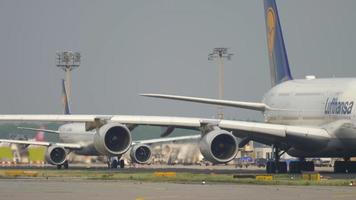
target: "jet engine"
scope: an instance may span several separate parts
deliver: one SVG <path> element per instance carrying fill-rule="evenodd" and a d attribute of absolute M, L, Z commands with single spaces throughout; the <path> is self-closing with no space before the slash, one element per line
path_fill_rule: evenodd
<path fill-rule="evenodd" d="M 135 145 L 131 148 L 130 155 L 132 162 L 134 162 L 140 164 L 147 164 L 150 160 L 152 153 L 150 146 L 143 144 L 139 144 Z"/>
<path fill-rule="evenodd" d="M 216 129 L 204 135 L 201 139 L 199 143 L 200 150 L 205 159 L 213 163 L 226 163 L 230 161 L 235 158 L 238 149 L 237 147 L 237 143 L 236 139 L 233 135 L 233 134 L 224 130 L 218 129 Z"/>
<path fill-rule="evenodd" d="M 45 155 L 45 158 L 47 162 L 53 165 L 61 165 L 66 161 L 67 153 L 67 152 L 63 147 L 54 145 L 53 146 L 49 146 Z"/>
<path fill-rule="evenodd" d="M 129 130 L 125 125 L 117 123 L 109 123 L 104 125 L 97 131 L 97 132 L 94 136 L 94 146 L 96 150 L 100 153 L 104 155 L 114 156 L 121 155 L 128 151 L 131 145 L 132 140 L 130 131 Z"/>

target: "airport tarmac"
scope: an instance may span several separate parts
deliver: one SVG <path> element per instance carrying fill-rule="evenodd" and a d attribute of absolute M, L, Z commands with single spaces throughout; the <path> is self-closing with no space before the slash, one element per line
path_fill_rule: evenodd
<path fill-rule="evenodd" d="M 116 199 L 125 200 L 156 200 L 160 199 L 169 200 L 180 200 L 184 199 L 205 200 L 228 199 L 261 200 L 261 199 L 268 200 L 300 200 L 317 199 L 330 200 L 334 199 L 347 200 L 355 199 L 356 195 L 356 187 L 338 187 L 316 186 L 287 186 L 265 185 L 247 185 L 225 184 L 186 184 L 164 183 L 135 182 L 133 181 L 100 181 L 69 179 L 58 178 L 49 180 L 43 179 L 38 180 L 30 179 L 0 179 L 0 199 L 8 200 L 40 200 L 44 199 L 59 200 L 76 200 L 80 199 L 91 200 Z"/>
<path fill-rule="evenodd" d="M 206 200 L 211 199 L 258 199 L 285 200 L 304 199 L 355 199 L 356 195 L 356 186 L 298 186 L 276 185 L 253 185 L 218 183 L 203 182 L 195 183 L 142 182 L 135 180 L 91 180 L 74 177 L 51 177 L 49 178 L 40 177 L 36 178 L 20 178 L 0 179 L 0 199 L 22 200 L 43 199 L 60 200 L 83 199 L 87 200 L 94 199 L 131 199 L 135 200 L 164 199 L 202 199 Z M 191 166 L 177 165 L 173 166 L 159 165 L 142 166 L 111 170 L 105 168 L 105 165 L 96 165 L 86 169 L 86 165 L 77 164 L 73 164 L 70 169 L 77 170 L 88 170 L 95 173 L 109 172 L 126 173 L 162 171 L 189 172 L 194 173 L 233 174 L 237 173 L 254 174 L 261 174 L 265 173 L 263 168 L 251 167 L 247 168 L 236 168 L 233 166 L 220 165 L 216 166 Z M 331 172 L 331 168 L 316 168 L 320 171 L 323 171 L 322 175 L 334 178 L 351 178 L 355 179 L 356 174 L 335 174 Z M 17 166 L 10 169 L 46 169 L 57 170 L 54 166 L 41 167 Z"/>

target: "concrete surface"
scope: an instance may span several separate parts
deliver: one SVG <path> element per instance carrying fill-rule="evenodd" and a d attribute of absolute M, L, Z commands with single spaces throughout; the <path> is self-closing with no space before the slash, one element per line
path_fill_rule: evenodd
<path fill-rule="evenodd" d="M 233 200 L 239 199 L 244 200 L 299 200 L 320 199 L 327 200 L 331 199 L 352 200 L 356 198 L 356 187 L 337 187 L 315 186 L 300 186 L 242 185 L 220 184 L 187 184 L 135 182 L 131 181 L 91 181 L 72 179 L 60 179 L 43 179 L 38 180 L 30 179 L 0 179 L 0 199 L 5 200 L 40 200 L 44 199 L 48 200 L 103 200 L 107 199 L 128 200 L 176 200 L 188 199 L 201 200 L 216 200 L 220 199 Z"/>

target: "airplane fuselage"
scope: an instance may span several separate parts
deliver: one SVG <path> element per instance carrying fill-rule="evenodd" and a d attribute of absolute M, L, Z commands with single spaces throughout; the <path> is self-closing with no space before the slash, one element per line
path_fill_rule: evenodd
<path fill-rule="evenodd" d="M 267 123 L 278 124 L 316 127 L 321 127 L 327 130 L 331 137 L 326 146 L 314 149 L 310 146 L 316 146 L 319 144 L 307 143 L 294 145 L 287 151 L 290 155 L 298 157 L 349 157 L 356 156 L 356 127 L 354 124 L 356 117 L 355 109 L 356 97 L 356 79 L 348 78 L 334 78 L 330 79 L 299 79 L 287 81 L 277 85 L 267 92 L 262 101 L 271 108 L 263 113 Z M 285 141 L 291 144 L 297 143 L 294 141 Z"/>
<path fill-rule="evenodd" d="M 100 153 L 95 149 L 94 144 L 94 136 L 96 132 L 94 131 L 86 131 L 85 128 L 85 123 L 68 123 L 63 125 L 62 125 L 58 128 L 59 134 L 59 140 L 64 143 L 78 143 L 83 145 L 84 146 L 81 150 L 76 150 L 75 153 L 79 155 L 100 155 Z"/>

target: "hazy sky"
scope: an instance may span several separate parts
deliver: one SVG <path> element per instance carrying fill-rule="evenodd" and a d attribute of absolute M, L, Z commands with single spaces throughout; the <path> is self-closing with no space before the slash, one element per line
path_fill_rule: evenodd
<path fill-rule="evenodd" d="M 0 58 L 1 62 L 0 85 L 1 96 L 0 112 L 4 114 L 39 114 L 43 113 L 58 114 L 62 113 L 60 80 L 65 74 L 55 66 L 55 52 L 65 50 L 79 51 L 83 55 L 80 69 L 73 72 L 72 102 L 71 104 L 73 113 L 169 115 L 210 117 L 215 115 L 217 110 L 214 106 L 174 101 L 151 99 L 138 96 L 138 93 L 149 92 L 188 95 L 217 98 L 217 64 L 206 59 L 212 48 L 221 46 L 229 47 L 234 56 L 225 66 L 225 98 L 233 100 L 260 101 L 262 96 L 270 87 L 264 18 L 262 0 L 232 0 L 228 1 L 188 0 L 169 0 L 93 1 L 0 0 Z M 279 0 L 277 2 L 292 73 L 295 78 L 300 78 L 311 73 L 319 77 L 345 77 L 356 76 L 356 0 Z M 230 108 L 225 108 L 226 118 L 251 119 L 261 117 L 260 113 Z"/>

